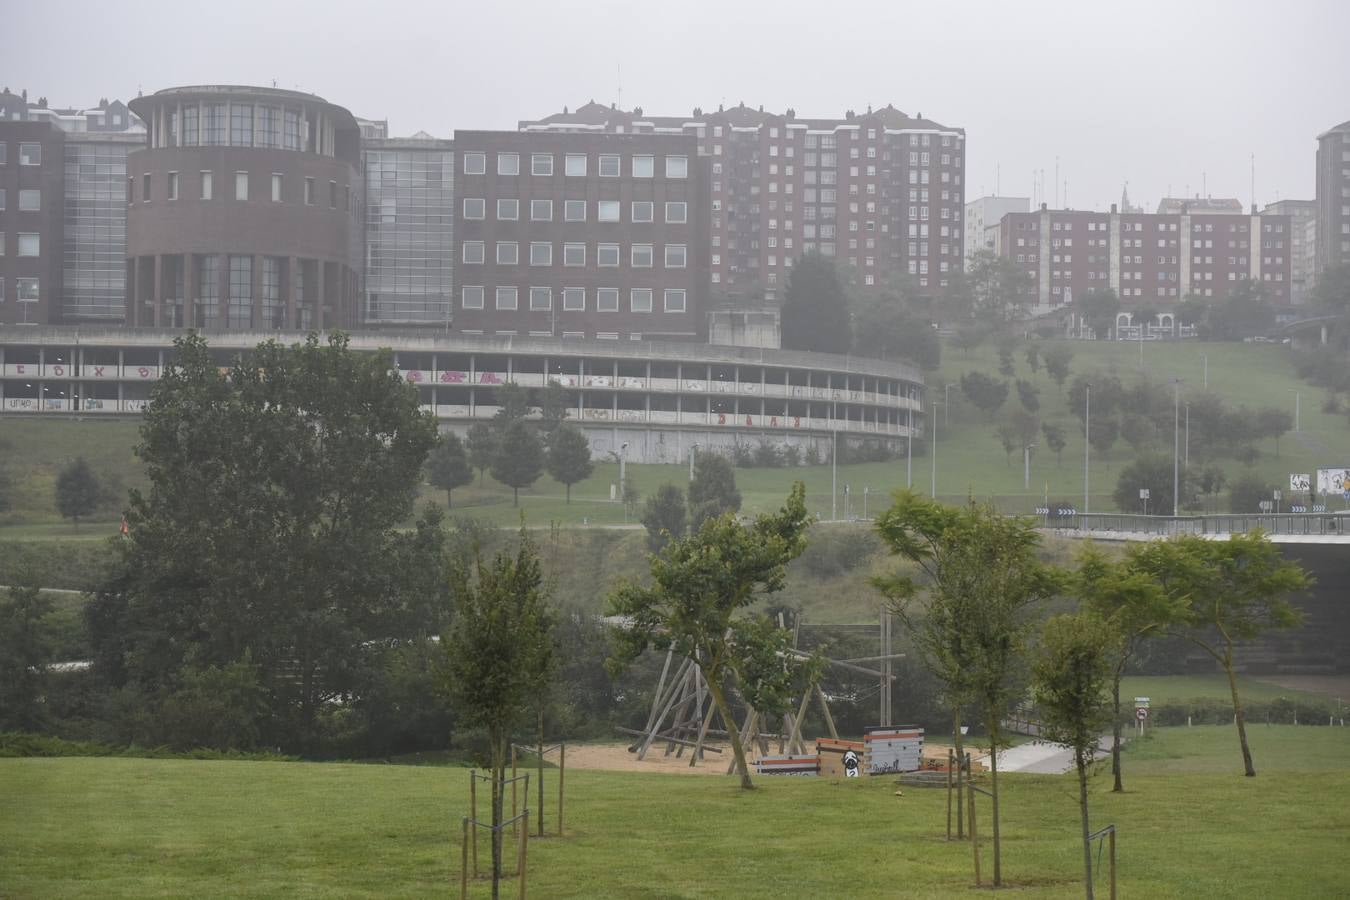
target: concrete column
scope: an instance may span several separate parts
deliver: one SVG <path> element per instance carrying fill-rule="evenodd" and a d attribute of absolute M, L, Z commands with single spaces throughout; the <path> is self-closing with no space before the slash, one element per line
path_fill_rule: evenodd
<path fill-rule="evenodd" d="M 229 293 L 230 284 L 229 265 L 229 256 L 225 254 L 217 254 L 217 317 L 218 327 L 228 327 Z"/>
<path fill-rule="evenodd" d="M 153 324 L 157 327 L 163 326 L 163 276 L 164 258 L 163 254 L 156 254 L 154 258 L 153 291 Z"/>
<path fill-rule="evenodd" d="M 1039 215 L 1038 256 L 1038 292 L 1037 305 L 1042 309 L 1049 309 L 1051 305 L 1051 225 L 1049 211 L 1042 209 Z"/>
<path fill-rule="evenodd" d="M 1180 296 L 1183 296 L 1191 291 L 1192 267 L 1192 243 L 1191 239 L 1192 217 L 1186 213 L 1180 216 L 1178 247 L 1179 263 Z"/>
<path fill-rule="evenodd" d="M 1262 277 L 1262 254 L 1264 250 L 1264 236 L 1262 230 L 1262 219 L 1260 215 L 1251 215 L 1249 219 L 1251 239 L 1249 242 L 1251 253 L 1249 257 L 1249 277 L 1254 282 L 1260 282 Z"/>
<path fill-rule="evenodd" d="M 1109 217 L 1108 232 L 1109 260 L 1109 286 L 1120 297 L 1121 293 L 1121 228 L 1120 215 L 1113 206 L 1113 210 Z"/>

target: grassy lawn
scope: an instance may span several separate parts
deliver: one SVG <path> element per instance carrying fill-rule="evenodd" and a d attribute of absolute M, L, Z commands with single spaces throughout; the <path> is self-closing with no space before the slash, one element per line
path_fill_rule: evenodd
<path fill-rule="evenodd" d="M 1146 695 L 1154 703 L 1191 700 L 1201 698 L 1215 698 L 1228 701 L 1231 697 L 1227 676 L 1221 673 L 1209 675 L 1155 676 L 1128 676 L 1122 679 L 1121 694 L 1123 701 Z M 1238 682 L 1243 701 L 1267 701 L 1282 698 L 1318 701 L 1325 699 L 1318 695 L 1292 690 L 1253 677 L 1241 676 Z"/>
<path fill-rule="evenodd" d="M 445 893 L 458 876 L 458 848 L 450 843 L 467 808 L 467 777 L 463 770 L 405 766 L 104 759 L 0 759 L 0 894 L 28 897 L 282 896 L 417 897 Z M 846 782 L 812 779 L 761 780 L 760 790 L 743 795 L 730 779 L 575 771 L 568 778 L 567 836 L 530 842 L 530 895 L 546 897 L 692 898 L 869 897 L 943 898 L 963 894 L 972 883 L 969 845 L 941 841 L 945 815 L 944 792 L 911 788 L 898 798 L 889 777 Z M 1344 890 L 1343 852 L 1350 829 L 1350 776 L 1345 771 L 1310 775 L 1267 768 L 1257 780 L 1218 774 L 1145 774 L 1139 761 L 1126 795 L 1112 796 L 1105 776 L 1092 782 L 1094 822 L 1119 825 L 1122 896 L 1158 898 L 1235 897 L 1326 898 Z M 1008 775 L 1004 781 L 1004 875 L 1022 898 L 1081 897 L 1075 792 L 1070 778 Z M 473 896 L 488 895 L 481 882 Z"/>
<path fill-rule="evenodd" d="M 1154 728 L 1141 740 L 1132 740 L 1126 745 L 1125 770 L 1126 774 L 1169 775 L 1204 773 L 1241 775 L 1242 765 L 1239 740 L 1235 725 Z M 1248 722 L 1247 734 L 1259 778 L 1280 773 L 1347 772 L 1350 768 L 1350 728 L 1336 727 L 1273 725 Z"/>

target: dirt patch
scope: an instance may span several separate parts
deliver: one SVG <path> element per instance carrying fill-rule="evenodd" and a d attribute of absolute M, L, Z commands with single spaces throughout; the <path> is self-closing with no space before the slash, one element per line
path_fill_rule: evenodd
<path fill-rule="evenodd" d="M 674 751 L 666 756 L 665 745 L 657 741 L 648 752 L 645 760 L 639 760 L 635 752 L 630 753 L 626 742 L 568 745 L 566 764 L 569 769 L 645 772 L 679 775 L 724 775 L 732 757 L 730 747 L 722 745 L 722 753 L 706 753 L 704 759 L 692 768 L 689 764 L 690 749 L 677 758 Z M 941 760 L 945 766 L 948 745 L 925 743 L 923 757 L 927 760 Z M 984 754 L 976 752 L 973 758 L 977 767 L 987 768 Z M 557 753 L 550 753 L 545 758 L 551 763 L 557 763 Z M 752 765 L 758 754 L 751 752 L 748 757 Z M 771 744 L 771 750 L 776 751 L 776 744 Z"/>
<path fill-rule="evenodd" d="M 1334 699 L 1350 700 L 1350 675 L 1261 675 L 1256 677 L 1262 681 L 1274 684 L 1287 689 L 1301 691 Z"/>

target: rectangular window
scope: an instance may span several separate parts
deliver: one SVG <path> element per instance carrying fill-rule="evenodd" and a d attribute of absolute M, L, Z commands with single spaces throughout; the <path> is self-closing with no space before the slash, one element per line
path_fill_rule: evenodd
<path fill-rule="evenodd" d="M 314 205 L 316 202 L 316 186 L 314 177 L 305 177 L 305 205 Z"/>
<path fill-rule="evenodd" d="M 585 176 L 587 173 L 587 158 L 585 154 L 565 154 L 565 176 Z"/>
<path fill-rule="evenodd" d="M 236 200 L 246 201 L 249 197 L 249 176 L 247 172 L 235 172 L 235 196 Z"/>
<path fill-rule="evenodd" d="M 520 170 L 519 166 L 520 162 L 518 153 L 497 153 L 497 175 L 514 176 L 519 175 Z"/>
<path fill-rule="evenodd" d="M 563 288 L 563 311 L 585 311 L 585 292 L 583 288 Z"/>
<path fill-rule="evenodd" d="M 548 242 L 532 242 L 530 245 L 530 266 L 548 266 L 552 265 L 552 244 Z"/>
<path fill-rule="evenodd" d="M 271 176 L 271 198 L 273 202 L 282 202 L 283 175 L 274 172 Z"/>
<path fill-rule="evenodd" d="M 631 222 L 638 223 L 652 222 L 654 215 L 654 203 L 651 201 L 633 201 L 631 208 Z"/>
<path fill-rule="evenodd" d="M 637 313 L 648 313 L 652 311 L 653 293 L 652 289 L 632 289 L 630 292 L 630 311 Z"/>
<path fill-rule="evenodd" d="M 34 303 L 40 301 L 40 283 L 38 278 L 15 278 L 16 302 L 23 302 Z"/>
<path fill-rule="evenodd" d="M 538 311 L 547 311 L 552 309 L 552 302 L 551 289 L 548 287 L 530 287 L 530 309 Z"/>
<path fill-rule="evenodd" d="M 601 288 L 597 290 L 597 303 L 596 308 L 598 312 L 618 312 L 619 290 L 615 288 Z"/>
<path fill-rule="evenodd" d="M 654 157 L 649 155 L 637 155 L 632 157 L 632 177 L 637 178 L 650 178 L 654 177 Z"/>
<path fill-rule="evenodd" d="M 686 265 L 686 245 L 682 244 L 668 244 L 665 248 L 665 268 L 684 268 Z"/>
<path fill-rule="evenodd" d="M 17 246 L 18 256 L 23 257 L 36 257 L 40 256 L 40 235 L 36 233 L 19 233 Z"/>
<path fill-rule="evenodd" d="M 688 159 L 684 156 L 667 156 L 665 159 L 665 177 L 673 179 L 682 179 L 687 178 L 687 171 Z"/>
<path fill-rule="evenodd" d="M 330 191 L 330 209 L 337 209 L 337 200 L 338 196 L 337 181 L 329 181 Z"/>
<path fill-rule="evenodd" d="M 545 200 L 531 200 L 530 205 L 531 221 L 551 221 L 553 216 L 552 210 L 553 206 L 552 200 L 543 199 Z"/>
<path fill-rule="evenodd" d="M 565 221 L 572 222 L 581 222 L 586 220 L 586 201 L 582 200 L 565 200 Z"/>
<path fill-rule="evenodd" d="M 583 243 L 566 243 L 564 246 L 564 253 L 563 260 L 564 266 L 571 267 L 578 267 L 586 265 L 586 245 Z"/>
<path fill-rule="evenodd" d="M 40 166 L 42 163 L 42 146 L 38 143 L 20 143 L 19 148 L 19 161 L 21 166 Z"/>
<path fill-rule="evenodd" d="M 485 256 L 485 244 L 481 241 L 465 241 L 462 245 L 462 261 L 466 264 L 483 264 Z"/>
<path fill-rule="evenodd" d="M 176 200 L 178 197 L 178 185 L 179 177 L 177 172 L 169 172 L 167 176 L 167 200 Z"/>
<path fill-rule="evenodd" d="M 598 169 L 600 177 L 620 177 L 620 157 L 617 155 L 600 155 L 598 162 Z"/>
<path fill-rule="evenodd" d="M 485 198 L 464 198 L 462 208 L 463 218 L 467 220 L 483 220 L 485 217 Z"/>
<path fill-rule="evenodd" d="M 485 174 L 486 156 L 484 152 L 466 152 L 462 154 L 463 164 L 463 170 L 464 174 L 477 175 Z"/>
<path fill-rule="evenodd" d="M 510 221 L 517 220 L 519 216 L 519 200 L 511 198 L 499 198 L 497 201 L 496 216 L 498 220 L 506 220 Z"/>
<path fill-rule="evenodd" d="M 531 174 L 535 176 L 552 176 L 554 173 L 554 159 L 552 154 L 544 154 L 536 153 L 531 155 Z"/>
<path fill-rule="evenodd" d="M 230 145 L 239 146 L 249 147 L 253 145 L 253 105 L 237 103 L 231 103 L 230 112 Z"/>
<path fill-rule="evenodd" d="M 7 143 L 3 142 L 0 142 L 0 166 L 7 165 Z"/>
<path fill-rule="evenodd" d="M 518 264 L 518 243 L 510 242 L 500 241 L 496 243 L 496 262 L 500 265 L 514 265 Z"/>
<path fill-rule="evenodd" d="M 631 250 L 631 265 L 635 268 L 650 268 L 653 264 L 653 248 L 651 244 L 633 244 Z"/>
<path fill-rule="evenodd" d="M 518 307 L 518 292 L 516 287 L 497 287 L 495 294 L 495 305 L 497 310 L 516 310 Z"/>
<path fill-rule="evenodd" d="M 597 207 L 597 220 L 600 222 L 619 222 L 621 219 L 621 205 L 619 201 L 609 201 L 603 200 L 598 202 Z"/>
<path fill-rule="evenodd" d="M 664 311 L 668 313 L 682 313 L 686 311 L 687 293 L 684 289 L 666 289 L 664 292 Z"/>
<path fill-rule="evenodd" d="M 18 193 L 19 210 L 31 212 L 41 210 L 41 191 L 33 189 L 21 189 Z"/>
<path fill-rule="evenodd" d="M 464 286 L 462 289 L 462 308 L 467 309 L 479 310 L 483 309 L 484 303 L 484 288 L 481 286 Z"/>
<path fill-rule="evenodd" d="M 150 202 L 152 195 L 152 176 L 148 173 L 144 173 L 142 179 L 142 202 Z"/>
<path fill-rule="evenodd" d="M 665 219 L 666 223 L 677 224 L 687 223 L 687 203 L 682 201 L 667 201 L 665 204 Z"/>
<path fill-rule="evenodd" d="M 6 208 L 6 190 L 0 187 L 0 211 L 4 211 Z M 128 202 L 134 202 L 134 179 L 129 179 L 130 183 L 128 193 Z"/>
<path fill-rule="evenodd" d="M 229 328 L 247 328 L 252 326 L 253 286 L 252 288 L 253 262 L 252 256 L 228 256 L 229 273 L 228 315 L 227 324 Z"/>
<path fill-rule="evenodd" d="M 617 267 L 620 263 L 620 249 L 618 244 L 606 244 L 602 243 L 597 246 L 597 265 L 601 267 Z"/>

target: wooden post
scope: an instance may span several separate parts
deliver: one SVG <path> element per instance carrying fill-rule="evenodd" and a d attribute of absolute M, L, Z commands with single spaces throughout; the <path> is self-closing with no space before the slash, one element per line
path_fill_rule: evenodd
<path fill-rule="evenodd" d="M 965 814 L 966 810 L 965 783 L 968 773 L 968 753 L 963 752 L 957 756 L 956 799 L 957 823 L 957 840 L 965 840 Z"/>
<path fill-rule="evenodd" d="M 947 795 L 947 821 L 946 838 L 949 842 L 952 837 L 952 791 L 953 787 L 952 780 L 952 767 L 954 764 L 954 750 L 949 747 L 948 754 L 948 762 L 946 783 Z"/>
<path fill-rule="evenodd" d="M 477 820 L 476 789 L 477 775 L 476 770 L 471 770 L 471 815 L 474 826 L 472 833 L 472 850 L 473 872 L 475 880 L 478 876 L 477 833 Z"/>
<path fill-rule="evenodd" d="M 518 812 L 517 787 L 515 780 L 517 776 L 517 749 L 513 742 L 511 745 L 511 770 L 512 802 L 511 806 L 512 828 L 512 833 L 515 833 L 517 826 L 515 819 Z"/>
<path fill-rule="evenodd" d="M 834 721 L 831 714 L 822 688 L 817 684 L 815 688 L 826 724 L 832 739 L 838 740 L 838 735 Z"/>
<path fill-rule="evenodd" d="M 698 734 L 694 749 L 689 764 L 692 768 L 704 755 L 703 744 L 716 709 L 716 704 L 710 703 Z"/>
<path fill-rule="evenodd" d="M 972 845 L 976 886 L 981 886 L 979 843 L 977 835 L 976 816 L 976 793 L 972 783 L 967 791 L 969 808 L 969 828 Z"/>
<path fill-rule="evenodd" d="M 1116 852 L 1116 833 L 1114 827 L 1109 834 L 1109 857 L 1110 879 L 1110 900 L 1117 900 Z"/>
<path fill-rule="evenodd" d="M 526 883 L 528 835 L 528 810 L 525 810 L 525 827 L 520 829 L 520 838 L 518 864 L 518 894 L 519 900 L 525 900 L 526 894 Z"/>
<path fill-rule="evenodd" d="M 565 768 L 565 743 L 560 743 L 560 755 L 558 785 L 558 799 L 557 826 L 558 836 L 561 837 L 563 833 L 564 784 Z"/>
<path fill-rule="evenodd" d="M 460 900 L 467 900 L 468 894 L 468 869 L 469 859 L 468 855 L 469 837 L 469 817 L 462 817 L 462 826 L 461 863 L 460 890 Z"/>
<path fill-rule="evenodd" d="M 544 755 L 543 736 L 544 714 L 542 704 L 539 713 L 538 750 L 538 783 L 537 787 L 538 797 L 538 834 L 541 838 L 544 834 Z M 525 825 L 528 827 L 528 818 Z"/>

